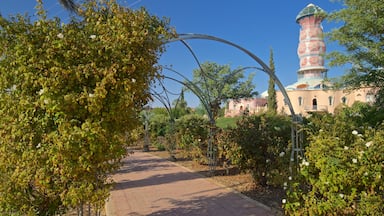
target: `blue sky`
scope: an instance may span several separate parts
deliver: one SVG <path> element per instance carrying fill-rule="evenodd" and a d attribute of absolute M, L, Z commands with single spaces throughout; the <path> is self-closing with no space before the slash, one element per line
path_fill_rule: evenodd
<path fill-rule="evenodd" d="M 242 0 L 238 1 L 206 0 L 119 0 L 120 4 L 136 9 L 144 6 L 151 14 L 161 17 L 166 17 L 170 19 L 170 25 L 174 27 L 178 33 L 195 33 L 211 35 L 233 42 L 245 48 L 253 53 L 268 64 L 270 48 L 274 53 L 274 59 L 276 70 L 276 74 L 285 87 L 297 80 L 296 72 L 299 68 L 299 60 L 296 53 L 299 33 L 299 26 L 295 21 L 297 14 L 310 3 L 317 5 L 329 13 L 341 8 L 342 4 L 323 0 Z M 192 48 L 200 62 L 211 61 L 220 64 L 228 64 L 234 69 L 239 67 L 258 66 L 252 59 L 238 50 L 227 45 L 212 41 L 198 40 L 188 40 L 187 42 Z M 160 64 L 170 66 L 177 71 L 191 77 L 192 71 L 198 67 L 191 55 L 180 42 L 167 44 L 167 50 L 160 59 Z M 0 0 L 0 12 L 4 17 L 10 14 L 25 13 L 34 14 L 35 0 Z M 44 5 L 50 16 L 58 16 L 65 22 L 69 20 L 68 13 L 60 6 L 56 0 L 45 0 Z M 256 72 L 254 80 L 256 90 L 260 93 L 267 89 L 268 77 L 264 72 L 247 70 L 246 74 Z M 329 68 L 328 77 L 335 77 L 344 74 L 344 68 L 333 68 Z M 165 86 L 175 93 L 179 93 L 180 86 L 174 82 L 167 81 Z M 187 94 L 188 104 L 193 107 L 199 103 L 196 97 Z M 335 27 L 335 24 L 324 20 L 323 25 L 325 33 Z M 339 50 L 342 48 L 328 42 L 326 51 Z M 165 74 L 175 77 L 174 73 L 164 70 Z"/>

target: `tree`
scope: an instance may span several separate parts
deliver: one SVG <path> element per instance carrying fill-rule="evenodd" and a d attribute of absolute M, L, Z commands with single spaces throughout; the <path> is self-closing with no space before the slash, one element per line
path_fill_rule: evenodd
<path fill-rule="evenodd" d="M 39 18 L 32 22 L 30 18 L 19 15 L 8 19 L 0 16 L 0 182 L 0 214 L 31 215 L 52 215 L 86 203 L 101 207 L 108 196 L 110 185 L 109 175 L 119 168 L 122 159 L 126 154 L 127 140 L 125 135 L 140 126 L 139 113 L 142 108 L 150 99 L 149 86 L 159 74 L 156 64 L 160 54 L 164 51 L 163 40 L 170 35 L 167 21 L 150 15 L 143 9 L 135 11 L 119 6 L 114 0 L 101 5 L 94 0 L 83 6 L 78 18 L 74 18 L 67 24 L 62 24 L 59 18 L 48 19 L 41 3 L 37 5 Z"/>
<path fill-rule="evenodd" d="M 270 76 L 269 80 L 268 91 L 268 98 L 267 102 L 268 106 L 268 112 L 275 114 L 276 114 L 277 110 L 276 92 L 275 87 L 275 83 L 274 79 Z M 271 48 L 270 53 L 270 55 L 269 66 L 271 70 L 272 73 L 275 73 L 275 68 L 273 56 L 273 51 Z"/>
<path fill-rule="evenodd" d="M 226 102 L 229 99 L 235 99 L 250 97 L 258 93 L 253 91 L 255 87 L 252 82 L 253 74 L 250 74 L 247 79 L 248 80 L 243 81 L 244 75 L 244 68 L 239 68 L 235 70 L 231 70 L 230 65 L 219 65 L 215 63 L 211 62 L 206 62 L 201 65 L 201 68 L 193 70 L 193 74 L 192 87 L 194 92 L 200 95 L 196 95 L 202 100 L 201 102 L 210 114 L 212 119 L 216 119 L 218 115 L 218 112 L 222 103 Z"/>
<path fill-rule="evenodd" d="M 378 88 L 377 103 L 384 106 L 384 61 L 384 30 L 382 27 L 384 23 L 384 0 L 378 0 L 361 1 L 357 0 L 343 0 L 344 8 L 329 15 L 329 19 L 343 23 L 340 27 L 335 29 L 328 34 L 331 41 L 336 41 L 347 49 L 345 51 L 335 51 L 329 54 L 331 60 L 330 65 L 335 66 L 351 64 L 352 68 L 348 72 L 343 78 L 344 84 L 349 88 L 354 89 L 368 86 Z"/>
<path fill-rule="evenodd" d="M 181 117 L 190 113 L 190 108 L 188 108 L 187 101 L 185 100 L 184 93 L 184 89 L 182 89 L 180 96 L 172 102 L 174 107 L 175 118 L 177 119 Z"/>
<path fill-rule="evenodd" d="M 209 129 L 208 149 L 207 153 L 209 167 L 213 169 L 216 164 L 217 151 L 216 138 L 216 130 L 217 132 L 216 120 L 218 116 L 221 104 L 229 99 L 235 99 L 250 97 L 257 92 L 253 92 L 254 86 L 252 83 L 253 74 L 249 75 L 248 80 L 242 81 L 244 77 L 244 68 L 240 68 L 232 71 L 228 65 L 220 65 L 210 62 L 206 62 L 199 66 L 201 68 L 193 70 L 193 80 L 191 81 L 186 80 L 185 83 L 189 90 L 193 91 L 200 100 L 201 103 L 204 107 L 208 114 L 210 126 Z"/>

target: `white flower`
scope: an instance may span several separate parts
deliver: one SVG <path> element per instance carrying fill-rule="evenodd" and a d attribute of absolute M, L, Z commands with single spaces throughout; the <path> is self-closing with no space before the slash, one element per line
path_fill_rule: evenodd
<path fill-rule="evenodd" d="M 358 134 L 357 136 L 362 137 L 363 135 L 362 134 Z"/>
<path fill-rule="evenodd" d="M 275 126 L 274 129 L 274 130 L 279 131 L 281 130 L 280 127 Z"/>
<path fill-rule="evenodd" d="M 323 129 L 320 129 L 319 131 L 320 133 L 323 132 Z"/>
<path fill-rule="evenodd" d="M 368 172 L 366 172 L 365 171 L 364 176 L 368 176 Z"/>
<path fill-rule="evenodd" d="M 35 147 L 37 148 L 40 148 L 41 147 L 41 143 L 37 143 L 39 144 Z"/>
<path fill-rule="evenodd" d="M 358 133 L 358 131 L 354 130 L 352 132 L 353 135 L 357 135 Z"/>
<path fill-rule="evenodd" d="M 269 163 L 270 161 L 270 159 L 266 159 L 266 163 Z"/>
<path fill-rule="evenodd" d="M 201 142 L 201 139 L 199 137 L 198 142 Z"/>
<path fill-rule="evenodd" d="M 339 194 L 340 198 L 344 198 L 344 194 L 341 193 Z"/>
<path fill-rule="evenodd" d="M 352 161 L 353 163 L 357 163 L 357 159 L 355 158 L 353 158 Z"/>
<path fill-rule="evenodd" d="M 282 203 L 285 204 L 287 200 L 286 199 L 282 199 Z"/>
<path fill-rule="evenodd" d="M 303 165 L 308 166 L 309 166 L 309 162 L 305 161 L 303 161 Z"/>
<path fill-rule="evenodd" d="M 373 143 L 373 141 L 370 141 L 366 143 L 365 145 L 368 149 Z"/>
<path fill-rule="evenodd" d="M 96 37 L 96 35 L 90 35 L 89 39 L 90 38 L 91 39 L 95 39 Z"/>
<path fill-rule="evenodd" d="M 284 181 L 283 186 L 287 186 L 287 182 L 285 182 Z"/>
<path fill-rule="evenodd" d="M 38 94 L 41 95 L 44 93 L 44 89 L 43 88 L 39 90 Z"/>
<path fill-rule="evenodd" d="M 49 101 L 46 99 L 44 99 L 43 103 L 44 101 L 44 104 L 49 104 Z"/>
<path fill-rule="evenodd" d="M 57 37 L 61 39 L 65 38 L 63 37 L 65 36 L 61 33 L 57 34 Z"/>
<path fill-rule="evenodd" d="M 137 81 L 135 80 L 137 79 L 133 78 L 131 79 L 132 83 L 135 83 Z"/>
<path fill-rule="evenodd" d="M 290 176 L 289 175 L 288 180 L 292 180 L 292 176 Z"/>
<path fill-rule="evenodd" d="M 282 157 L 286 154 L 285 153 L 284 151 L 280 153 L 279 156 Z"/>
<path fill-rule="evenodd" d="M 95 97 L 94 96 L 94 94 L 90 93 L 88 96 L 91 98 Z"/>
<path fill-rule="evenodd" d="M 348 150 L 350 148 L 348 146 L 344 146 L 344 150 Z"/>

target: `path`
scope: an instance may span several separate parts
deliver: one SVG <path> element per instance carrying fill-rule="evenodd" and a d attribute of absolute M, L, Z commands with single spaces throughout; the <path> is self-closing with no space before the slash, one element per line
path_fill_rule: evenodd
<path fill-rule="evenodd" d="M 144 215 L 151 216 L 165 216 L 172 215 L 176 216 L 180 215 L 212 216 L 218 215 L 223 216 L 256 216 L 273 215 L 269 208 L 257 202 L 244 197 L 225 187 L 218 185 L 199 174 L 192 172 L 185 168 L 161 158 L 142 152 L 136 152 L 125 160 L 124 165 L 113 177 L 117 184 L 112 192 L 106 207 L 107 216 L 140 216 Z"/>

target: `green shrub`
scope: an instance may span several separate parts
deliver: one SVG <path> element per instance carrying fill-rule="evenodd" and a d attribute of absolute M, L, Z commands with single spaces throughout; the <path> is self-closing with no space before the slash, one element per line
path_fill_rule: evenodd
<path fill-rule="evenodd" d="M 366 112 L 367 107 L 357 104 L 350 108 L 342 108 L 335 116 L 327 115 L 316 115 L 311 118 L 307 130 L 310 142 L 305 151 L 305 158 L 302 162 L 300 174 L 291 185 L 291 190 L 288 191 L 284 206 L 286 213 L 296 215 L 384 215 L 384 182 L 382 178 L 384 174 L 384 131 L 380 124 L 381 118 L 365 120 L 369 116 Z"/>
<path fill-rule="evenodd" d="M 209 121 L 205 118 L 201 116 L 197 115 L 185 115 L 176 121 L 176 131 L 177 129 L 176 137 L 177 143 L 179 148 L 184 156 L 192 159 L 200 163 L 207 163 L 207 157 L 206 155 L 207 151 L 208 129 Z"/>
<path fill-rule="evenodd" d="M 288 147 L 291 137 L 291 121 L 288 117 L 268 114 L 246 116 L 237 122 L 237 127 L 230 129 L 219 137 L 219 147 L 222 157 L 229 159 L 243 171 L 250 171 L 254 179 L 258 184 L 265 185 L 278 186 L 283 185 L 284 180 L 288 177 L 288 169 L 289 160 Z"/>

